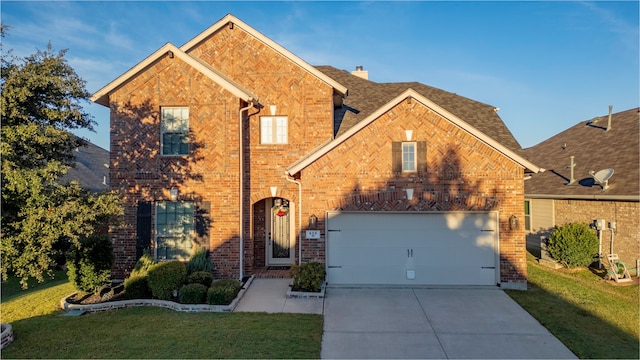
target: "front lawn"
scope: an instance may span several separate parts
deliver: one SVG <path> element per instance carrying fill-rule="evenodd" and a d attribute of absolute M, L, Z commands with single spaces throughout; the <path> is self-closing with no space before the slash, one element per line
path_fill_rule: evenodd
<path fill-rule="evenodd" d="M 55 280 L 20 292 L 12 291 L 11 283 L 7 284 L 8 295 L 4 293 L 0 310 L 3 323 L 11 323 L 16 340 L 1 352 L 4 358 L 319 358 L 322 333 L 322 316 L 309 314 L 223 313 L 184 313 L 153 307 L 143 307 L 101 312 L 74 317 L 61 316 L 61 312 L 57 309 L 60 299 L 73 292 L 72 286 L 64 280 Z"/>
<path fill-rule="evenodd" d="M 607 283 L 597 274 L 587 269 L 562 269 L 554 270 L 540 265 L 530 253 L 528 259 L 528 276 L 529 286 L 528 291 L 507 291 L 508 294 L 580 358 L 612 358 L 637 359 L 639 355 L 639 329 L 640 323 L 639 290 L 638 285 L 618 286 Z"/>

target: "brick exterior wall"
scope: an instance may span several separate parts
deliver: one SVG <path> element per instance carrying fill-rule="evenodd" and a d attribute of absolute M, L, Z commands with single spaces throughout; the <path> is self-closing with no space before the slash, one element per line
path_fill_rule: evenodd
<path fill-rule="evenodd" d="M 170 187 L 179 189 L 179 200 L 211 202 L 209 240 L 216 277 L 238 276 L 240 263 L 239 192 L 239 110 L 246 105 L 220 86 L 180 60 L 165 55 L 110 94 L 111 110 L 111 187 L 123 194 L 125 213 L 119 226 L 111 229 L 116 261 L 113 272 L 115 278 L 125 278 L 136 263 L 136 212 L 138 201 L 168 201 Z M 258 244 L 253 244 L 253 204 L 270 197 L 270 187 L 276 186 L 280 197 L 297 200 L 297 187 L 284 179 L 285 168 L 332 137 L 333 89 L 237 27 L 233 30 L 226 27 L 193 49 L 193 54 L 199 56 L 239 84 L 255 91 L 264 105 L 262 109 L 251 108 L 243 118 L 243 161 L 246 166 L 243 175 L 244 248 L 246 269 L 263 262 Z M 189 106 L 191 149 L 189 156 L 160 156 L 160 110 L 162 106 Z M 288 145 L 260 145 L 260 115 L 270 115 L 269 106 L 273 104 L 277 106 L 277 114 L 288 116 Z"/>
<path fill-rule="evenodd" d="M 636 202 L 610 201 L 580 200 L 554 200 L 555 212 L 555 223 L 560 226 L 572 222 L 581 222 L 590 223 L 595 219 L 604 219 L 608 223 L 614 220 L 617 224 L 617 228 L 613 233 L 613 250 L 619 257 L 630 268 L 636 268 L 636 260 L 640 258 L 640 204 Z M 608 229 L 602 232 L 602 239 L 603 263 L 607 264 L 606 257 L 610 252 L 610 239 L 611 233 Z"/>
<path fill-rule="evenodd" d="M 499 211 L 501 282 L 506 286 L 521 287 L 526 286 L 526 259 L 523 204 L 524 199 L 523 168 L 416 101 L 410 103 L 406 100 L 302 171 L 300 177 L 303 184 L 303 220 L 314 214 L 319 217 L 318 228 L 324 230 L 325 210 L 394 211 L 445 211 L 450 210 Z M 413 140 L 427 142 L 427 172 L 408 175 L 392 172 L 392 142 L 406 140 L 405 130 L 413 130 Z M 303 240 L 303 261 L 325 261 L 324 232 L 320 240 Z M 513 214 L 521 221 L 520 230 L 509 230 L 509 218 Z M 413 201 L 406 200 L 404 188 L 415 188 Z"/>
<path fill-rule="evenodd" d="M 123 194 L 125 212 L 120 226 L 110 229 L 116 258 L 113 273 L 115 278 L 125 278 L 136 263 L 136 209 L 139 201 L 169 201 L 169 188 L 178 188 L 180 200 L 210 202 L 209 247 L 216 277 L 237 277 L 240 272 L 240 235 L 243 239 L 244 271 L 247 275 L 265 263 L 264 200 L 272 197 L 270 187 L 277 187 L 276 195 L 302 205 L 302 220 L 313 214 L 319 217 L 318 228 L 324 229 L 324 215 L 326 210 L 429 211 L 464 210 L 499 211 L 501 281 L 507 286 L 526 287 L 526 263 L 523 204 L 524 199 L 523 168 L 417 102 L 403 102 L 298 174 L 302 187 L 302 200 L 298 196 L 298 187 L 283 176 L 287 167 L 331 139 L 333 132 L 333 89 L 320 80 L 239 28 L 224 27 L 191 50 L 191 54 L 198 57 L 260 97 L 261 109 L 250 109 L 243 119 L 243 173 L 239 175 L 239 109 L 246 105 L 223 88 L 177 58 L 165 55 L 111 93 L 111 187 Z M 189 106 L 191 151 L 188 156 L 160 156 L 160 110 L 162 106 Z M 413 130 L 414 139 L 427 142 L 427 172 L 411 175 L 395 174 L 391 169 L 391 145 L 393 141 L 404 141 L 407 129 Z M 277 105 L 277 115 L 288 116 L 288 145 L 260 145 L 260 116 L 269 114 L 269 105 Z M 325 236 L 318 240 L 302 240 L 302 261 L 325 261 Z M 244 184 L 242 204 L 244 215 L 242 230 L 238 223 L 240 202 L 239 195 L 240 175 Z M 509 230 L 510 215 L 518 216 L 521 223 L 520 230 Z M 415 188 L 414 201 L 407 201 L 404 197 L 404 187 Z M 297 209 L 290 219 L 296 223 L 296 234 L 305 229 L 306 219 L 299 229 Z"/>

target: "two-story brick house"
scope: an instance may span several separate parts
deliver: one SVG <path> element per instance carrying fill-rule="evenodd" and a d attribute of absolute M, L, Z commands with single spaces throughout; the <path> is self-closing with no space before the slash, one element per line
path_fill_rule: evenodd
<path fill-rule="evenodd" d="M 114 276 L 125 277 L 144 248 L 150 248 L 157 259 L 186 259 L 196 246 L 209 249 L 217 277 L 239 277 L 254 274 L 265 267 L 317 261 L 327 264 L 328 284 L 429 284 L 498 285 L 511 288 L 526 288 L 525 234 L 523 224 L 524 172 L 539 172 L 539 168 L 519 155 L 521 148 L 491 106 L 418 83 L 377 83 L 367 80 L 366 72 L 359 68 L 353 74 L 325 66 L 314 67 L 233 16 L 229 14 L 181 47 L 167 44 L 93 95 L 93 101 L 111 108 L 111 188 L 121 192 L 126 207 L 122 225 L 111 230 L 116 258 Z"/>

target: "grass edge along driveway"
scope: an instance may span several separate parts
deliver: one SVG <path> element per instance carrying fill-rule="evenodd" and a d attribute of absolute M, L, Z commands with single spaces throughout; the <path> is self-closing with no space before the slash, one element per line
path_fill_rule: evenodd
<path fill-rule="evenodd" d="M 528 253 L 528 290 L 524 292 L 520 291 L 505 291 L 509 295 L 544 326 L 577 356 L 581 358 L 637 359 L 639 354 L 639 338 L 640 310 L 638 285 L 618 286 L 606 282 L 594 271 L 585 268 L 575 269 L 562 269 L 554 270 L 540 265 L 532 255 Z"/>

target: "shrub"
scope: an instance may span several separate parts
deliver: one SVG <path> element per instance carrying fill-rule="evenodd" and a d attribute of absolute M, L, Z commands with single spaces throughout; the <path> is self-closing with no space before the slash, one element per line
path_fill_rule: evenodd
<path fill-rule="evenodd" d="M 594 231 L 590 229 L 588 224 L 584 223 L 570 223 L 554 230 L 547 242 L 547 249 L 552 257 L 568 268 L 572 268 L 578 266 L 588 266 L 597 260 L 598 252 L 599 240 Z"/>
<path fill-rule="evenodd" d="M 211 273 L 210 272 L 202 271 L 198 271 L 191 273 L 188 277 L 188 278 L 187 282 L 191 284 L 192 283 L 202 284 L 208 288 L 211 284 L 213 281 L 213 277 Z"/>
<path fill-rule="evenodd" d="M 232 279 L 224 279 L 216 282 L 208 289 L 207 294 L 207 304 L 214 305 L 229 305 L 236 297 L 241 288 L 241 284 L 238 280 Z"/>
<path fill-rule="evenodd" d="M 309 262 L 311 263 L 306 263 L 299 266 L 294 263 L 291 268 L 291 274 L 293 278 L 293 289 L 300 291 L 311 292 L 320 292 L 324 280 L 326 276 L 326 272 L 323 264 L 316 262 Z"/>
<path fill-rule="evenodd" d="M 142 256 L 136 262 L 135 266 L 130 275 L 131 277 L 136 276 L 146 276 L 148 270 L 155 262 L 151 254 L 149 249 L 145 249 Z"/>
<path fill-rule="evenodd" d="M 204 303 L 206 298 L 207 292 L 207 286 L 197 283 L 192 283 L 183 286 L 179 291 L 179 302 L 186 304 L 200 304 Z"/>
<path fill-rule="evenodd" d="M 203 271 L 211 273 L 213 271 L 213 267 L 209 259 L 208 252 L 202 248 L 198 248 L 190 258 L 187 264 L 187 272 L 190 274 L 197 271 Z"/>
<path fill-rule="evenodd" d="M 140 299 L 151 298 L 152 293 L 148 285 L 148 281 L 146 276 L 135 275 L 137 276 L 131 276 L 125 280 L 124 284 L 126 297 L 130 299 Z"/>
<path fill-rule="evenodd" d="M 70 282 L 74 285 L 75 289 L 81 292 L 95 292 L 102 286 L 110 282 L 111 270 L 114 260 L 112 248 L 112 244 L 107 235 L 94 235 L 80 240 L 80 245 L 72 247 L 69 253 L 69 258 L 67 262 L 67 272 Z"/>
<path fill-rule="evenodd" d="M 186 281 L 186 267 L 184 263 L 177 261 L 169 261 L 155 264 L 149 268 L 147 276 L 149 287 L 151 290 L 153 297 L 162 300 L 171 300 L 173 296 L 173 292 L 178 290 Z"/>

